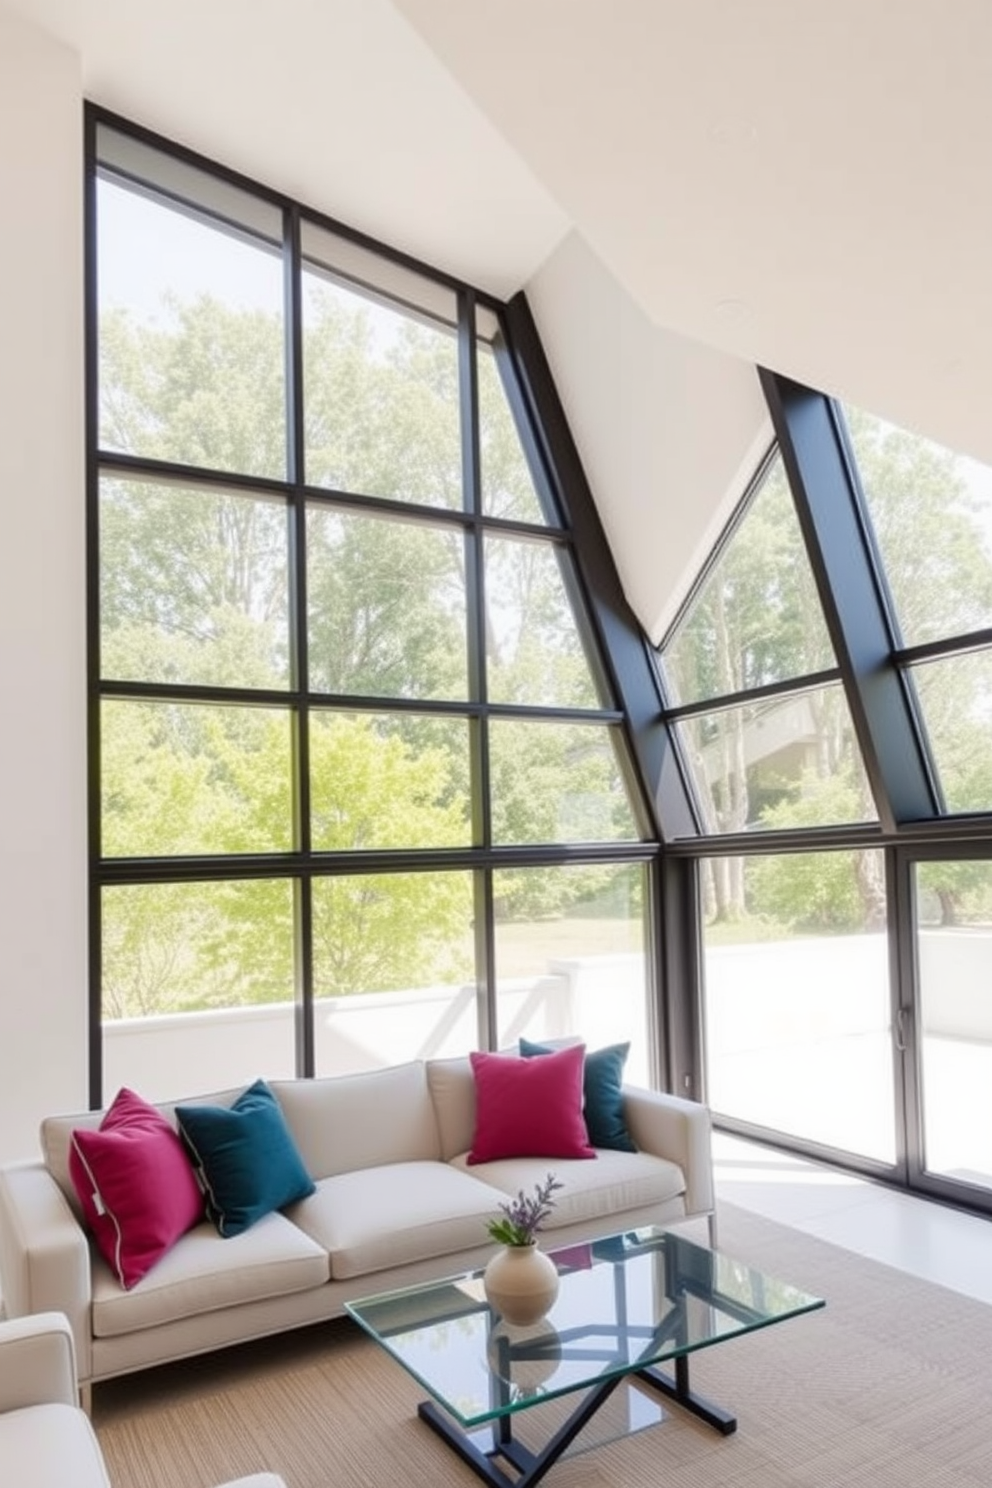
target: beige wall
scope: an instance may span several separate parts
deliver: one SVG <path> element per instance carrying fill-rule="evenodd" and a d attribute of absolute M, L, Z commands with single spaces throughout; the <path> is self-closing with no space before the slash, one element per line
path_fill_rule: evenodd
<path fill-rule="evenodd" d="M 2 258 L 0 281 L 0 776 L 0 1161 L 33 1153 L 39 1119 L 47 1111 L 86 1103 L 86 922 L 84 503 L 82 260 L 82 92 L 78 58 L 0 8 L 0 199 Z"/>

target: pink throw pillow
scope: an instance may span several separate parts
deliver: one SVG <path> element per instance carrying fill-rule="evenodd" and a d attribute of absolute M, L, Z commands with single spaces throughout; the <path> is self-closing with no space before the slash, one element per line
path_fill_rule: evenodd
<path fill-rule="evenodd" d="M 127 1088 L 121 1088 L 97 1129 L 77 1129 L 72 1133 L 68 1168 L 88 1225 L 101 1252 L 125 1289 L 133 1287 L 188 1229 L 205 1217 L 204 1199 L 179 1136 L 164 1115 Z"/>
<path fill-rule="evenodd" d="M 597 1154 L 590 1145 L 583 1115 L 583 1075 L 585 1046 L 578 1044 L 531 1060 L 512 1055 L 476 1052 L 469 1054 L 476 1086 L 476 1125 L 468 1163 L 472 1164 L 523 1156 L 570 1158 L 594 1158 Z"/>

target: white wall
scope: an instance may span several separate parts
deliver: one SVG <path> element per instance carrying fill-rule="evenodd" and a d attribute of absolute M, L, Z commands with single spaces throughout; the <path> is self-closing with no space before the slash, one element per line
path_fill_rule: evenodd
<path fill-rule="evenodd" d="M 658 643 L 772 439 L 771 423 L 754 366 L 654 325 L 577 233 L 569 235 L 525 288 L 628 600 L 648 635 Z"/>
<path fill-rule="evenodd" d="M 78 1108 L 86 1100 L 86 928 L 84 502 L 82 259 L 82 96 L 78 57 L 0 9 L 0 502 L 0 1093 L 0 1161 L 34 1153 L 41 1114 L 60 1108 Z"/>

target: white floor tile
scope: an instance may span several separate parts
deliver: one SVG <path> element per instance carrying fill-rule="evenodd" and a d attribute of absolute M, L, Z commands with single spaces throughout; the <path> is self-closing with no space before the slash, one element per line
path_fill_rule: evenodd
<path fill-rule="evenodd" d="M 713 1143 L 717 1196 L 737 1205 L 856 1252 L 992 1304 L 992 1220 L 969 1215 L 925 1199 L 914 1197 L 718 1132 Z"/>

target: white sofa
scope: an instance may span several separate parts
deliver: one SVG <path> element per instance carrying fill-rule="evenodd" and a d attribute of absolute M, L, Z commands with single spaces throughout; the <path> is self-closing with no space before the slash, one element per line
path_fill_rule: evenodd
<path fill-rule="evenodd" d="M 136 1286 L 125 1292 L 85 1232 L 67 1164 L 72 1130 L 100 1124 L 103 1112 L 58 1115 L 41 1123 L 42 1158 L 0 1167 L 0 1292 L 8 1318 L 59 1310 L 71 1323 L 84 1402 L 92 1384 L 118 1375 L 340 1315 L 347 1300 L 477 1268 L 494 1252 L 485 1226 L 504 1199 L 532 1186 L 552 1169 L 564 1185 L 541 1240 L 547 1248 L 581 1243 L 623 1230 L 706 1215 L 714 1213 L 709 1111 L 697 1102 L 624 1086 L 623 1113 L 637 1152 L 600 1150 L 592 1161 L 525 1157 L 471 1166 L 466 1161 L 475 1126 L 475 1083 L 468 1058 L 413 1062 L 355 1075 L 269 1082 L 316 1187 L 314 1195 L 264 1218 L 241 1235 L 223 1239 L 206 1220 L 187 1232 Z M 239 1092 L 229 1091 L 182 1101 L 230 1105 Z"/>
<path fill-rule="evenodd" d="M 100 1448 L 88 1417 L 79 1405 L 72 1336 L 66 1317 L 57 1313 L 44 1313 L 28 1318 L 0 1323 L 0 1484 L 21 1488 L 111 1488 Z M 229 1482 L 224 1488 L 287 1488 L 282 1478 L 269 1472 Z"/>

